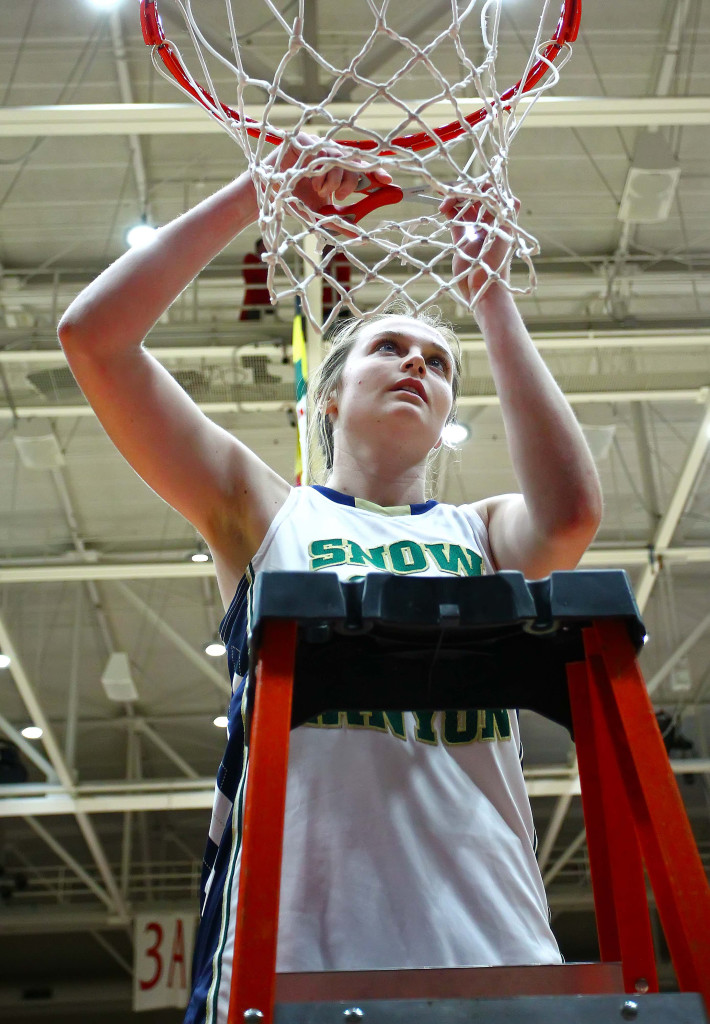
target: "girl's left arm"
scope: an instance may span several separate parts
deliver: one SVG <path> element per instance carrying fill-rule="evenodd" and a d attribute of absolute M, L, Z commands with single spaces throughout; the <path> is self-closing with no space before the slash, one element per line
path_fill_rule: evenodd
<path fill-rule="evenodd" d="M 491 368 L 499 399 L 513 466 L 522 493 L 500 496 L 479 503 L 478 509 L 487 523 L 492 554 L 499 569 L 520 569 L 527 578 L 539 578 L 556 569 L 573 569 L 596 534 L 602 515 L 602 494 L 596 467 L 576 417 L 531 340 L 510 292 L 498 283 L 489 287 L 477 304 L 476 317 L 487 346 Z"/>
<path fill-rule="evenodd" d="M 592 540 L 602 519 L 602 495 L 597 471 L 581 429 L 572 410 L 530 338 L 510 292 L 500 280 L 492 280 L 477 301 L 475 315 L 485 341 L 505 427 L 513 468 L 522 493 L 504 495 L 478 502 L 476 506 L 488 528 L 490 547 L 498 569 L 518 569 L 528 578 L 539 578 L 554 570 L 574 568 Z M 456 246 L 452 270 L 459 279 L 457 286 L 467 301 L 487 282 L 487 270 L 467 258 L 480 255 L 486 224 L 492 224 L 492 214 L 485 213 L 478 236 L 466 238 L 465 220 L 474 219 L 479 210 L 475 206 L 461 219 L 454 199 L 446 199 L 440 210 L 452 220 L 450 226 Z M 486 254 L 486 264 L 504 280 L 508 277 L 512 254 L 509 242 L 498 236 Z"/>

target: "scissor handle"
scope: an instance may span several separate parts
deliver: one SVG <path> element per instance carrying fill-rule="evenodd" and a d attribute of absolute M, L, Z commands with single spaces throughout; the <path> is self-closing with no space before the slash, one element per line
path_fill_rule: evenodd
<path fill-rule="evenodd" d="M 364 198 L 351 205 L 339 205 L 333 204 L 322 207 L 318 212 L 319 217 L 328 216 L 336 216 L 352 224 L 356 224 L 365 216 L 371 212 L 384 206 L 397 204 L 402 201 L 404 194 L 403 190 L 398 186 L 393 184 L 383 185 L 377 182 L 372 175 L 363 175 L 357 186 L 356 191 L 363 194 Z"/>

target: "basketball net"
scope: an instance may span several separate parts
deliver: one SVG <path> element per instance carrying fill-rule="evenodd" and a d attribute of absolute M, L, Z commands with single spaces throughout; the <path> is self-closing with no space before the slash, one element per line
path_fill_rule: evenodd
<path fill-rule="evenodd" d="M 344 308 L 356 316 L 380 311 L 394 299 L 403 298 L 417 311 L 451 292 L 470 309 L 493 282 L 500 280 L 512 291 L 528 295 L 536 286 L 532 258 L 539 252 L 538 243 L 519 223 L 508 173 L 509 148 L 537 96 L 557 83 L 577 30 L 581 0 L 566 0 L 554 35 L 547 21 L 552 0 L 541 0 L 542 8 L 526 65 L 517 85 L 500 91 L 496 77 L 502 0 L 452 0 L 440 5 L 446 24 L 433 17 L 428 40 L 411 39 L 413 5 L 399 0 L 341 0 L 339 10 L 348 23 L 346 41 L 317 49 L 310 41 L 315 31 L 306 18 L 306 0 L 280 5 L 297 15 L 290 21 L 272 0 L 257 0 L 251 5 L 224 0 L 226 23 L 235 57 L 232 63 L 207 40 L 194 15 L 192 0 L 173 0 L 183 13 L 196 58 L 195 78 L 174 43 L 164 37 L 154 0 L 142 0 L 144 36 L 153 46 L 153 63 L 213 116 L 243 149 L 256 191 L 272 301 L 300 299 L 304 313 L 316 329 L 327 328 Z M 284 53 L 269 82 L 249 75 L 239 42 L 254 20 L 245 16 L 245 6 L 259 7 L 269 19 L 269 33 L 283 33 Z M 336 166 L 358 174 L 358 190 L 349 201 L 314 214 L 295 193 L 300 181 Z M 453 196 L 468 238 L 477 240 L 472 255 L 453 242 L 449 222 L 439 211 L 440 203 Z M 316 323 L 307 293 L 315 280 L 331 287 L 334 302 L 325 324 Z M 512 260 L 526 271 L 510 283 L 507 265 L 498 267 L 487 257 L 499 237 L 509 243 Z M 275 142 L 294 147 L 298 155 L 291 167 L 266 161 Z M 456 284 L 480 266 L 485 272 L 469 301 L 462 300 Z M 319 101 L 300 99 L 291 82 L 318 81 Z M 377 189 L 367 172 L 381 167 L 393 176 L 394 186 Z M 226 95 L 225 69 L 234 80 L 227 105 L 218 99 L 214 81 L 219 70 L 221 93 Z M 342 253 L 352 266 L 347 285 L 335 273 Z M 464 255 L 463 269 L 453 278 L 450 264 L 456 249 Z M 318 240 L 315 256 L 304 240 L 314 231 Z M 413 90 L 426 93 L 427 99 L 412 99 Z M 319 155 L 326 144 L 329 158 Z M 284 128 L 284 105 L 289 116 Z"/>

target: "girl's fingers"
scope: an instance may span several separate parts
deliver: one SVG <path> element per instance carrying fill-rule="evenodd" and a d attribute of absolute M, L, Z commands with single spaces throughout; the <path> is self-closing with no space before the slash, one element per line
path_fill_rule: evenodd
<path fill-rule="evenodd" d="M 464 236 L 464 229 L 462 225 L 458 223 L 451 221 L 449 226 L 452 236 L 454 243 L 458 245 L 461 241 Z"/>
<path fill-rule="evenodd" d="M 362 177 L 362 175 L 350 171 L 343 173 L 341 184 L 333 193 L 335 200 L 342 200 L 348 197 L 357 190 L 359 184 Z"/>
<path fill-rule="evenodd" d="M 377 183 L 381 185 L 388 185 L 393 183 L 393 179 L 392 175 L 383 169 L 378 168 L 373 170 L 368 171 L 368 174 L 376 179 Z"/>
<path fill-rule="evenodd" d="M 458 199 L 454 196 L 449 196 L 440 204 L 439 209 L 441 213 L 450 218 L 453 218 L 459 210 L 460 206 Z"/>
<path fill-rule="evenodd" d="M 392 185 L 393 179 L 391 174 L 382 168 L 374 168 L 363 163 L 361 171 L 349 170 L 335 165 L 326 170 L 320 169 L 310 177 L 311 186 L 316 194 L 321 198 L 329 199 L 333 197 L 344 199 L 357 190 L 359 182 L 364 178 L 379 186 Z M 296 163 L 304 150 L 310 150 L 303 158 L 303 165 L 342 158 L 346 155 L 352 157 L 351 152 L 330 146 L 317 147 L 318 139 L 305 133 L 300 133 L 292 142 L 282 144 L 268 158 L 268 162 L 282 170 L 288 170 Z"/>
<path fill-rule="evenodd" d="M 343 177 L 344 173 L 342 168 L 338 167 L 333 167 L 327 173 L 322 187 L 319 192 L 322 198 L 329 198 L 334 195 L 340 189 L 343 182 Z"/>

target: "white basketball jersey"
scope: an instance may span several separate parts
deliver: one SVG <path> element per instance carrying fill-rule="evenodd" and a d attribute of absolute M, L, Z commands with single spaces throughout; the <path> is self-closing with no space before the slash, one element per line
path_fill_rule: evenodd
<path fill-rule="evenodd" d="M 560 955 L 549 925 L 546 899 L 534 851 L 534 826 L 522 774 L 517 716 L 513 710 L 456 709 L 437 712 L 384 713 L 363 711 L 357 713 L 329 712 L 291 732 L 278 943 L 279 972 L 387 968 L 560 963 Z M 250 567 L 249 582 L 260 572 L 279 570 L 334 572 L 343 580 L 378 571 L 408 575 L 476 575 L 493 571 L 485 527 L 473 507 L 428 504 L 384 509 L 325 488 L 295 488 L 276 517 Z M 229 879 L 225 879 L 219 971 L 215 971 L 211 1005 L 227 1008 L 240 842 L 239 825 L 233 824 Z"/>

